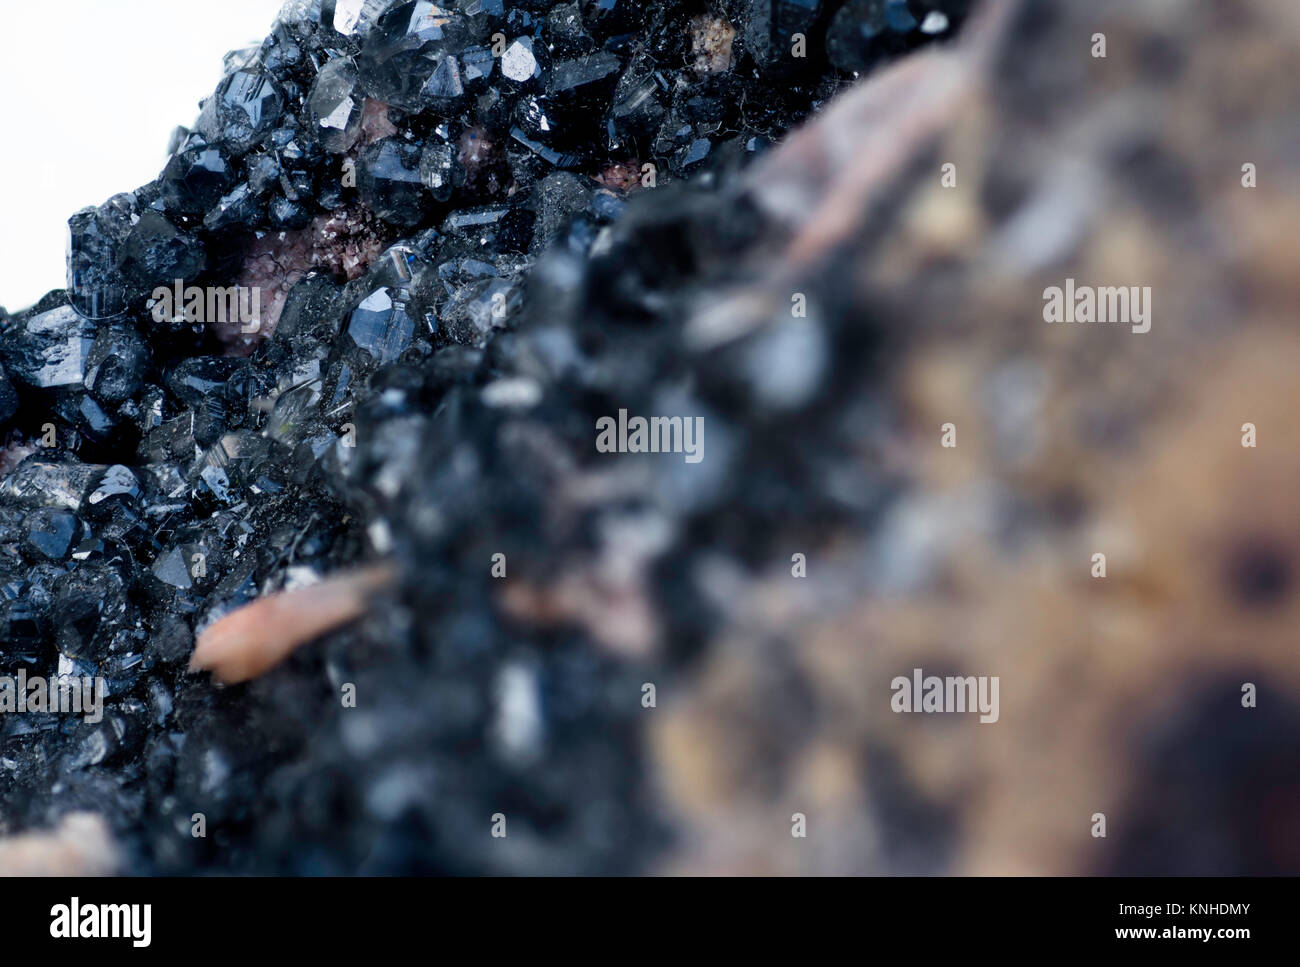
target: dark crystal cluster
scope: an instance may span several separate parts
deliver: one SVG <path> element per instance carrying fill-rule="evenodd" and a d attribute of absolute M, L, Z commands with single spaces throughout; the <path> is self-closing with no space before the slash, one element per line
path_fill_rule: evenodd
<path fill-rule="evenodd" d="M 744 166 L 864 70 L 958 28 L 968 4 L 959 0 L 746 0 L 649 3 L 638 0 L 291 0 L 261 46 L 228 54 L 225 75 L 155 181 L 71 217 L 67 287 L 0 321 L 0 471 L 0 674 L 104 677 L 108 690 L 102 721 L 42 712 L 0 716 L 0 807 L 4 832 L 46 826 L 76 808 L 104 814 L 138 872 L 607 872 L 637 870 L 657 844 L 641 751 L 641 684 L 693 656 L 708 618 L 682 577 L 708 562 L 710 545 L 756 559 L 776 540 L 794 508 L 806 519 L 862 512 L 868 491 L 846 504 L 838 477 L 815 473 L 796 442 L 807 430 L 834 452 L 843 428 L 812 420 L 822 392 L 863 362 L 866 347 L 829 305 L 797 332 L 775 328 L 713 353 L 696 347 L 687 320 L 709 310 L 705 295 L 733 278 L 760 219 L 725 188 Z M 398 560 L 401 582 L 363 618 L 250 685 L 224 689 L 185 671 L 196 633 L 244 603 L 385 556 Z M 593 446 L 595 420 L 623 408 L 708 415 L 710 459 L 697 474 L 677 463 L 600 462 Z M 212 311 L 211 291 L 244 286 L 260 293 L 256 322 Z M 484 831 L 493 812 L 509 816 L 514 850 L 496 850 Z M 512 594 L 490 572 L 495 555 L 504 555 Z M 638 595 L 662 627 L 637 627 Z M 610 597 L 612 615 L 572 605 Z M 205 814 L 208 836 L 191 836 L 192 814 Z"/>

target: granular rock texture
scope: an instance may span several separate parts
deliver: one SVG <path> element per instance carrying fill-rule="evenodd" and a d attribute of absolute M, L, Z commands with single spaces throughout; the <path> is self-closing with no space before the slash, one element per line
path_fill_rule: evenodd
<path fill-rule="evenodd" d="M 752 559 L 799 497 L 797 480 L 741 470 L 756 458 L 730 386 L 700 377 L 682 344 L 683 313 L 747 245 L 756 215 L 719 189 L 850 82 L 858 68 L 958 32 L 966 3 L 914 0 L 916 11 L 947 10 L 949 27 L 935 35 L 899 25 L 853 40 L 862 64 L 834 65 L 825 52 L 834 3 L 472 0 L 292 0 L 262 45 L 228 54 L 225 75 L 155 182 L 72 216 L 67 288 L 2 321 L 0 411 L 8 436 L 0 500 L 0 670 L 55 682 L 103 681 L 102 716 L 30 708 L 0 717 L 0 833 L 33 836 L 84 810 L 108 823 L 126 872 L 624 872 L 650 868 L 671 837 L 646 757 L 643 686 L 698 652 L 709 620 L 689 575 L 705 545 Z M 251 684 L 225 688 L 186 669 L 196 635 L 245 603 L 366 563 L 390 558 L 398 576 L 357 623 L 337 630 Z M 710 460 L 699 467 L 596 452 L 594 426 L 600 416 L 649 407 L 708 413 Z M 509 825 L 504 841 L 489 835 L 499 813 Z"/>
<path fill-rule="evenodd" d="M 290 2 L 262 47 L 230 54 L 225 77 L 155 183 L 73 216 L 68 288 L 2 321 L 0 411 L 9 435 L 0 463 L 0 670 L 104 680 L 103 719 L 42 712 L 0 715 L 0 850 L 37 841 L 89 810 L 111 829 L 113 864 L 126 872 L 443 873 L 805 872 L 836 873 L 1295 872 L 1299 683 L 1293 658 L 1298 557 L 1295 284 L 1287 240 L 1297 219 L 1296 15 L 1288 5 L 1252 0 L 1228 17 L 1213 4 L 1055 4 L 1040 0 L 739 0 L 719 3 L 321 2 Z M 187 669 L 196 636 L 241 605 L 383 559 L 398 575 L 365 613 L 248 683 L 224 688 Z M 1001 677 L 999 721 L 894 713 L 890 681 L 919 667 L 933 674 Z M 1152 328 L 1046 323 L 1043 291 L 1066 280 L 1152 287 Z M 630 414 L 700 422 L 699 452 L 602 452 L 596 428 Z M 245 280 L 279 299 L 273 323 L 213 318 L 205 291 Z M 193 312 L 154 296 L 177 280 L 200 289 Z"/>

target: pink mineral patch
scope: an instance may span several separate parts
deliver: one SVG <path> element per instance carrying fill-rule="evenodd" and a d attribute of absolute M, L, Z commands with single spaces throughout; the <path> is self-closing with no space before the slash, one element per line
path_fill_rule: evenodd
<path fill-rule="evenodd" d="M 357 205 L 318 215 L 309 226 L 301 229 L 266 233 L 251 244 L 237 279 L 237 285 L 260 289 L 260 328 L 257 333 L 245 334 L 238 323 L 213 323 L 214 334 L 227 348 L 227 355 L 248 356 L 262 341 L 273 334 L 290 288 L 310 271 L 323 271 L 350 281 L 360 277 L 388 244 L 392 232 L 365 207 Z"/>
<path fill-rule="evenodd" d="M 397 134 L 399 129 L 392 123 L 388 116 L 388 105 L 384 102 L 372 98 L 368 98 L 364 101 L 361 125 L 361 131 L 366 144 Z"/>

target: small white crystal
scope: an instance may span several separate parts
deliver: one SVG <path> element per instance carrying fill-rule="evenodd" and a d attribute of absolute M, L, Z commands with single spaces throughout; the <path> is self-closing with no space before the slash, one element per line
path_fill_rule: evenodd
<path fill-rule="evenodd" d="M 537 62 L 530 45 L 525 44 L 522 38 L 517 40 L 507 48 L 501 59 L 502 72 L 508 78 L 515 81 L 523 82 L 532 77 L 537 68 Z"/>

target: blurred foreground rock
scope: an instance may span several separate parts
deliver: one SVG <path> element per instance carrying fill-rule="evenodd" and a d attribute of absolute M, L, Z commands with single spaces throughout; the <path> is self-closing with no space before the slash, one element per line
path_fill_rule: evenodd
<path fill-rule="evenodd" d="M 888 475 L 895 496 L 869 525 L 788 546 L 754 573 L 720 570 L 713 582 L 729 620 L 654 722 L 655 759 L 685 834 L 661 868 L 676 872 L 1065 874 L 1295 873 L 1300 867 L 1300 674 L 1293 631 L 1300 616 L 1300 426 L 1300 339 L 1294 324 L 1300 287 L 1291 238 L 1300 222 L 1300 92 L 1293 67 L 1300 43 L 1300 9 L 1263 0 L 1226 9 L 1212 3 L 1017 3 L 990 59 L 977 50 L 920 54 L 866 81 L 748 173 L 753 193 L 784 220 L 770 241 L 774 281 L 750 283 L 736 303 L 780 308 L 799 290 L 829 316 L 878 340 L 873 372 L 862 374 L 849 461 Z M 889 682 L 918 666 L 933 675 L 1000 675 L 1001 720 L 981 726 L 973 716 L 893 714 Z M 1044 323 L 1044 290 L 1070 277 L 1082 284 L 1152 287 L 1154 312 L 1149 333 L 1125 325 Z M 738 310 L 729 333 L 761 327 L 763 320 Z M 789 553 L 807 554 L 807 579 L 791 579 Z M 792 813 L 807 814 L 807 839 L 791 838 Z M 1243 682 L 1258 687 L 1258 708 L 1242 708 Z M 944 423 L 956 424 L 957 447 L 939 446 Z M 1258 447 L 1242 447 L 1243 423 L 1257 427 Z M 1106 578 L 1091 577 L 1095 552 L 1106 554 Z M 879 108 L 841 111 L 882 91 Z M 1106 814 L 1107 838 L 1093 838 L 1094 813 Z M 955 164 L 956 187 L 942 187 L 941 165 Z M 1106 34 L 1106 58 L 1091 56 L 1096 31 Z M 1258 187 L 1243 187 L 1245 164 L 1258 172 Z"/>

